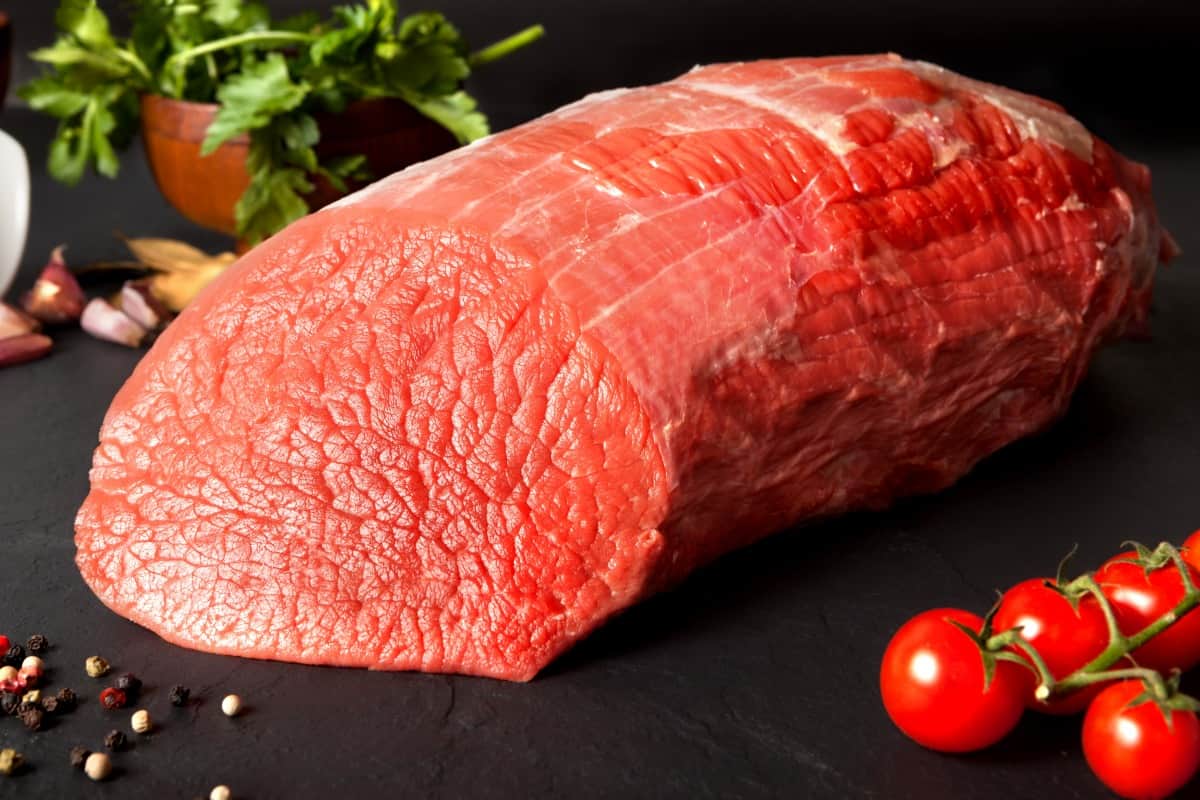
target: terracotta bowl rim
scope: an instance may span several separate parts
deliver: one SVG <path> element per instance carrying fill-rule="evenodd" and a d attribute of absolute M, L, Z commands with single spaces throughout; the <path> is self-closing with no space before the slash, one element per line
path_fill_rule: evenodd
<path fill-rule="evenodd" d="M 139 93 L 139 99 L 150 99 L 165 104 L 192 107 L 199 109 L 210 109 L 214 110 L 219 108 L 219 103 L 213 102 L 206 102 L 185 100 L 171 97 L 157 92 L 150 92 L 148 91 Z"/>

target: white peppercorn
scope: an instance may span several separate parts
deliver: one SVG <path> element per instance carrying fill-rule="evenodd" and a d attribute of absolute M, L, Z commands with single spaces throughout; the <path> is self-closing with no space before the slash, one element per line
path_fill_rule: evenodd
<path fill-rule="evenodd" d="M 152 729 L 153 725 L 151 718 L 147 710 L 143 709 L 139 709 L 132 714 L 131 722 L 131 726 L 134 732 L 140 734 L 148 733 Z"/>
<path fill-rule="evenodd" d="M 87 758 L 84 765 L 84 770 L 88 777 L 94 781 L 103 781 L 111 775 L 112 769 L 112 764 L 111 760 L 105 753 L 99 752 L 93 752 Z"/>
<path fill-rule="evenodd" d="M 242 700 L 237 694 L 230 694 L 223 698 L 221 705 L 222 712 L 227 716 L 233 717 L 239 714 L 242 709 Z"/>

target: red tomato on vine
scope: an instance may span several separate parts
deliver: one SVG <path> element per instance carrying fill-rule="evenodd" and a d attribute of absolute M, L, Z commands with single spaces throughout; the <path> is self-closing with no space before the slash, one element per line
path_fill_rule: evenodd
<path fill-rule="evenodd" d="M 1132 552 L 1117 556 L 1105 563 L 1095 574 L 1095 578 L 1116 612 L 1121 632 L 1128 637 L 1136 634 L 1177 606 L 1184 597 L 1185 587 L 1176 564 L 1169 563 L 1147 573 L 1143 566 L 1136 562 L 1137 554 Z M 1200 662 L 1200 610 L 1193 609 L 1132 653 L 1133 659 L 1141 666 L 1167 673 L 1173 669 L 1188 670 Z M 1200 585 L 1200 573 L 1189 566 L 1189 577 L 1194 585 Z"/>
<path fill-rule="evenodd" d="M 957 609 L 934 609 L 917 615 L 898 630 L 885 651 L 880 674 L 881 695 L 890 718 L 905 734 L 923 746 L 945 752 L 967 752 L 988 747 L 1007 735 L 1019 722 L 1033 679 L 1026 667 L 1008 660 L 995 659 L 990 682 L 986 682 L 985 656 L 976 640 L 952 623 L 957 622 L 978 634 L 985 622 L 977 615 Z"/>
<path fill-rule="evenodd" d="M 1103 783 L 1120 796 L 1140 800 L 1156 800 L 1170 796 L 1188 783 L 1200 767 L 1200 725 L 1194 712 L 1183 710 L 1169 710 L 1169 716 L 1153 701 L 1130 705 L 1146 690 L 1141 681 L 1133 680 L 1111 685 L 1095 698 L 1085 717 L 1082 736 L 1084 753 L 1089 766 Z"/>
<path fill-rule="evenodd" d="M 1095 597 L 1082 597 L 1075 606 L 1062 594 L 1046 585 L 1049 579 L 1037 578 L 1016 584 L 1004 594 L 992 621 L 993 630 L 997 633 L 1020 627 L 1024 639 L 1037 650 L 1054 678 L 1061 679 L 1099 656 L 1108 647 L 1109 635 L 1106 619 Z M 1082 711 L 1103 686 L 1097 685 L 1048 702 L 1037 701 L 1031 688 L 1025 701 L 1029 708 L 1051 714 L 1072 714 Z"/>

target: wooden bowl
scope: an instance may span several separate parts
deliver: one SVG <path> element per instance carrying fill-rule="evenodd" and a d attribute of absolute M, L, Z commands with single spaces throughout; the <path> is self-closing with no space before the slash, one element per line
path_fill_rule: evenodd
<path fill-rule="evenodd" d="M 4 12 L 0 10 L 0 109 L 2 109 L 6 99 L 11 69 L 12 55 L 12 36 L 9 16 Z"/>
<path fill-rule="evenodd" d="M 184 101 L 148 94 L 141 97 L 141 127 L 146 155 L 156 182 L 167 201 L 185 217 L 205 227 L 233 236 L 237 234 L 234 207 L 249 183 L 246 163 L 250 138 L 244 135 L 228 141 L 207 157 L 199 153 L 207 129 L 218 109 L 217 105 Z M 352 102 L 342 114 L 315 114 L 322 137 L 315 150 L 321 160 L 341 155 L 364 154 L 372 177 L 379 178 L 452 149 L 457 143 L 450 133 L 400 100 L 378 99 Z M 306 197 L 313 211 L 330 203 L 343 195 L 320 177 L 314 179 L 315 190 Z"/>

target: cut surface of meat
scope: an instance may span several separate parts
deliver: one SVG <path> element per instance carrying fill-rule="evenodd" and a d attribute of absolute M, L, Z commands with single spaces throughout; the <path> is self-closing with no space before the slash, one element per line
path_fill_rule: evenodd
<path fill-rule="evenodd" d="M 175 643 L 215 652 L 310 663 L 464 673 L 525 681 L 605 619 L 724 553 L 796 522 L 949 486 L 981 458 L 1059 417 L 1099 343 L 1144 328 L 1155 267 L 1173 246 L 1157 222 L 1146 168 L 1122 158 L 1054 104 L 891 55 L 709 65 L 662 85 L 597 94 L 535 121 L 396 174 L 290 227 L 242 258 L 168 328 L 116 397 L 102 427 L 76 535 L 80 573 L 106 605 Z"/>

